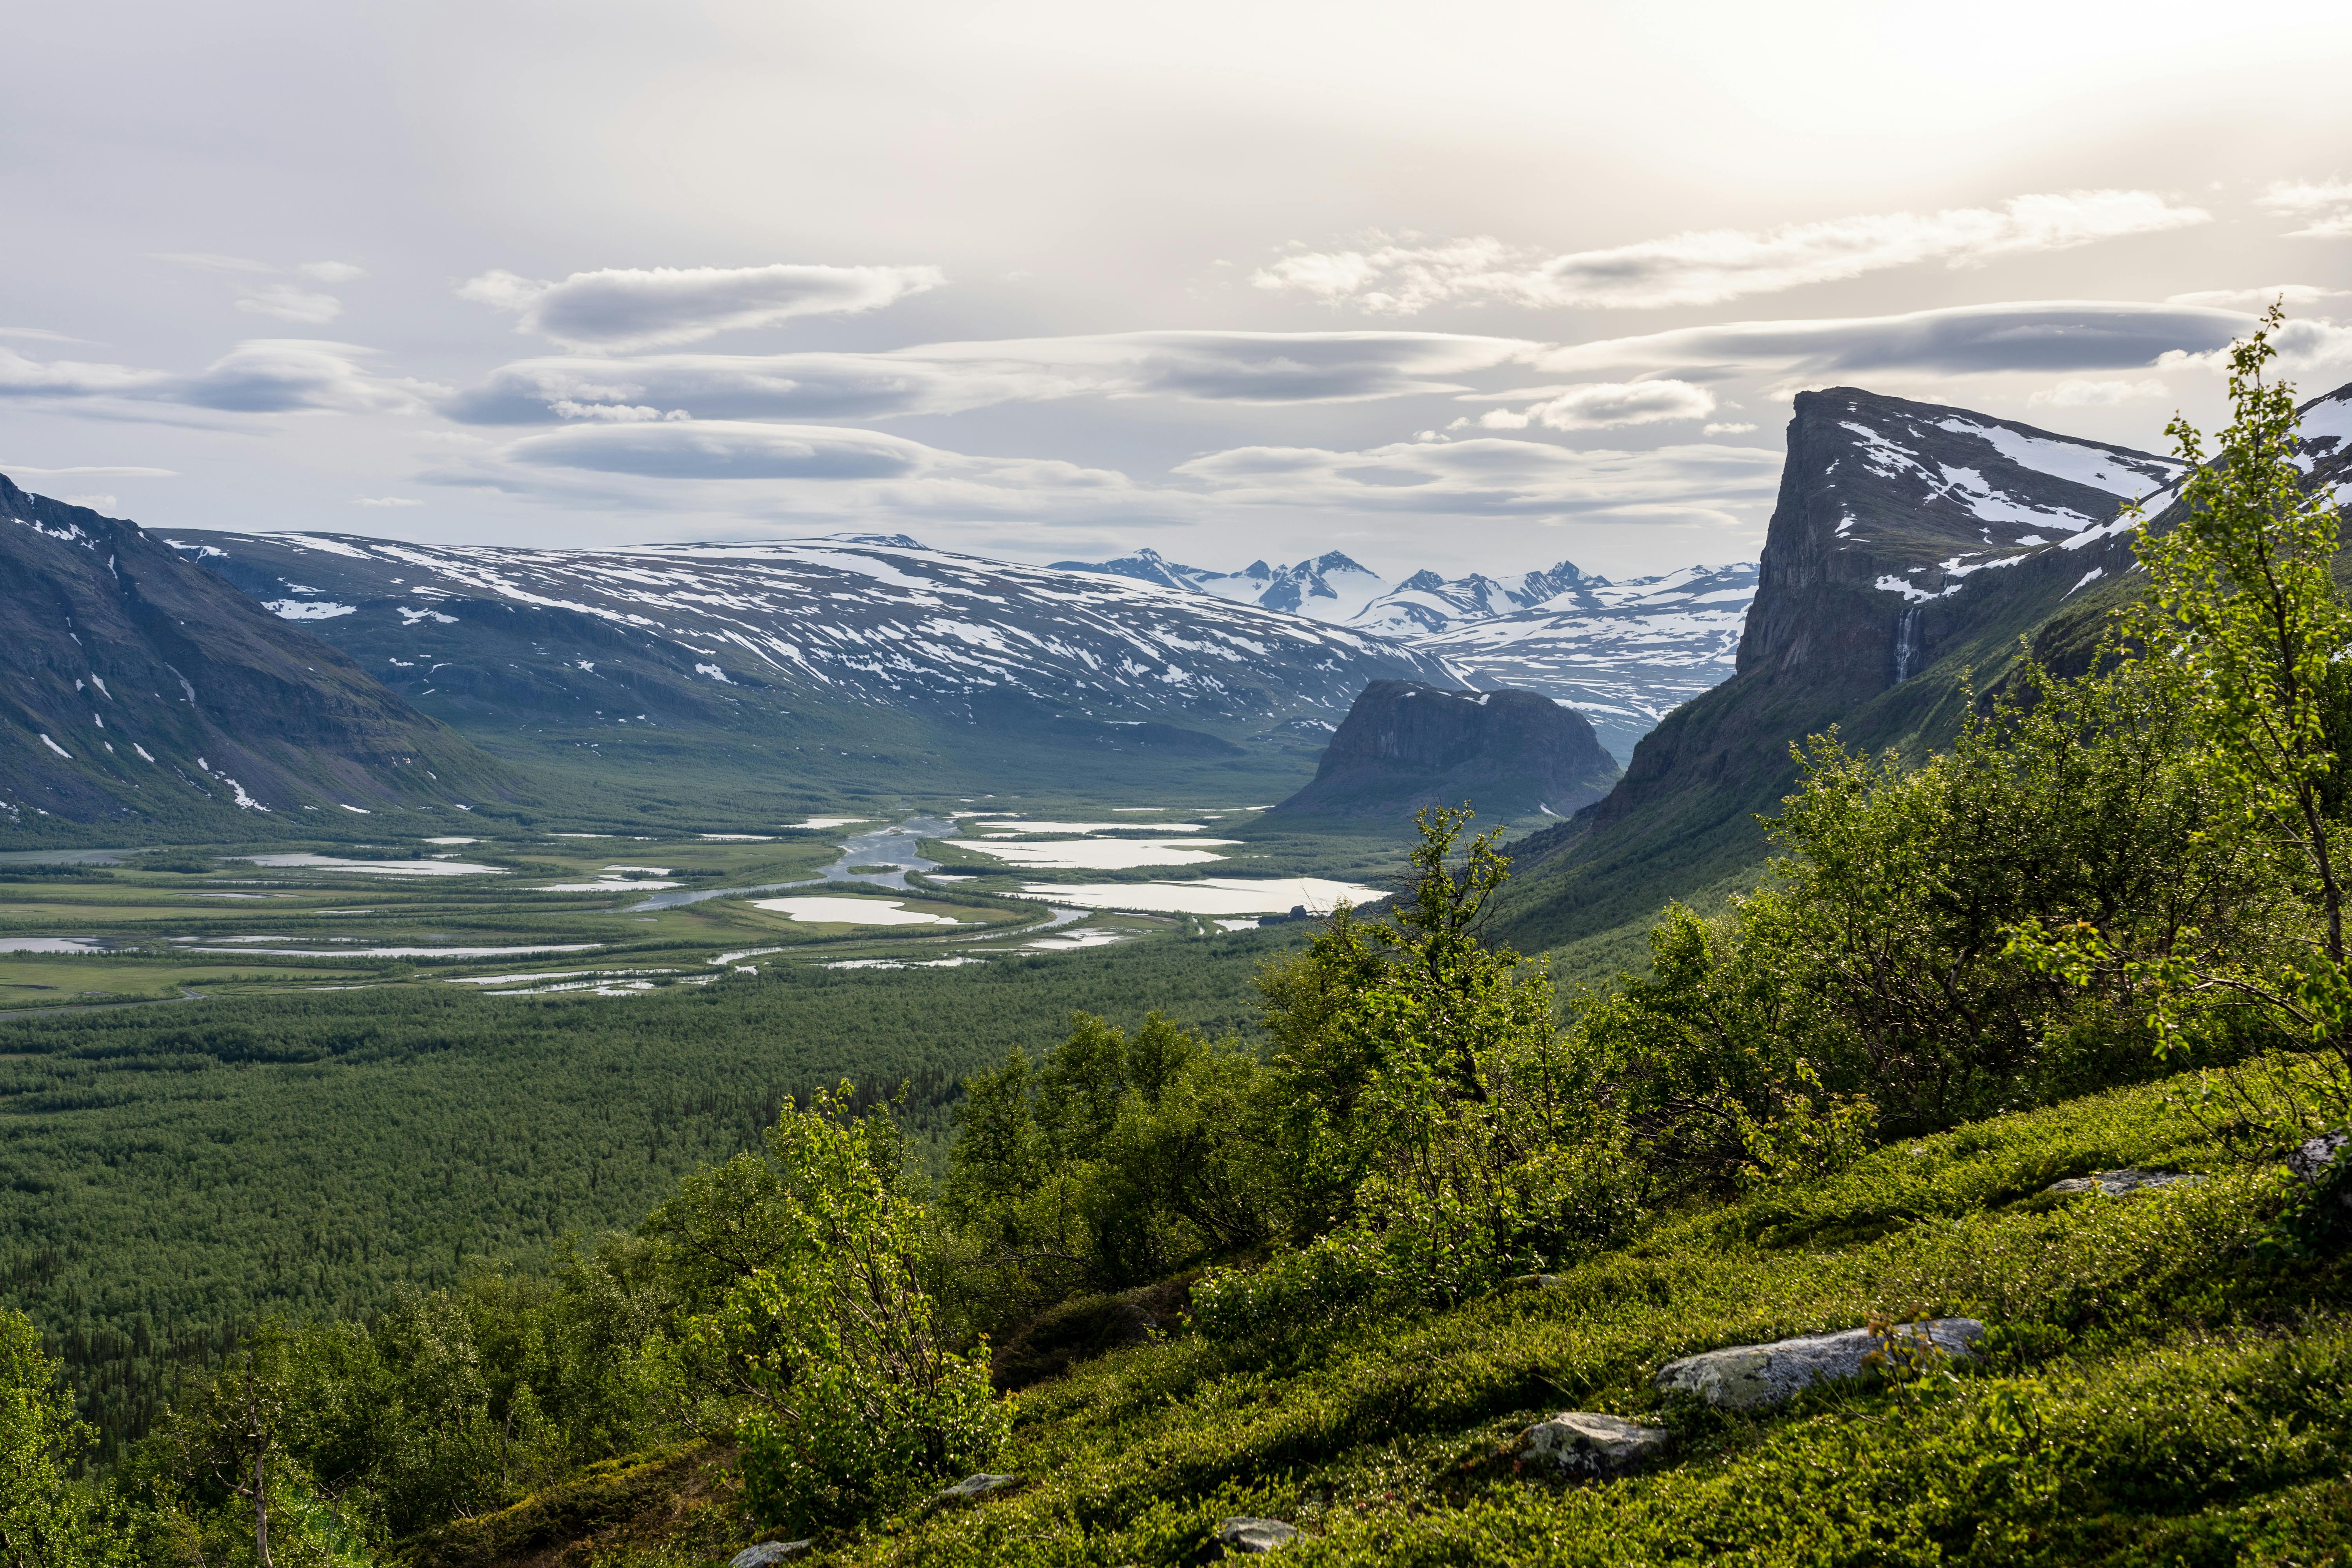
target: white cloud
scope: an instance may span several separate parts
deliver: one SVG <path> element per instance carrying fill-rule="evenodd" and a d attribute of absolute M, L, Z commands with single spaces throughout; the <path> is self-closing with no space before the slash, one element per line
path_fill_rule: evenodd
<path fill-rule="evenodd" d="M 1485 428 L 1526 428 L 1531 424 L 1565 431 L 1598 429 L 1666 421 L 1704 419 L 1716 410 L 1714 394 L 1689 383 L 1670 379 L 1646 382 L 1594 384 L 1569 388 L 1518 413 L 1499 409 L 1490 411 L 1477 421 Z"/>
<path fill-rule="evenodd" d="M 1724 422 L 1705 424 L 1702 433 L 1707 437 L 1751 433 L 1759 427 L 1753 423 L 1742 422 Z"/>
<path fill-rule="evenodd" d="M 2291 308 L 2308 305 L 2325 299 L 2340 297 L 2351 291 L 2305 284 L 2284 283 L 2259 288 L 2198 291 L 2168 296 L 2168 304 L 2202 306 L 2257 312 L 2277 300 Z"/>
<path fill-rule="evenodd" d="M 1698 518 L 1724 523 L 1738 520 L 1724 508 L 1767 502 L 1778 489 L 1781 454 L 1759 448 L 1707 445 L 1670 446 L 1648 451 L 1575 450 L 1538 442 L 1479 437 L 1448 443 L 1402 442 L 1355 452 L 1303 447 L 1249 447 L 1208 455 L 1180 465 L 1175 473 L 1211 487 L 1219 503 L 1318 507 L 1339 510 L 1530 517 Z"/>
<path fill-rule="evenodd" d="M 2288 231 L 2285 237 L 2328 238 L 2352 237 L 2352 182 L 2333 179 L 2324 182 L 2285 181 L 2273 183 L 2256 200 L 2256 205 L 2276 216 L 2309 220 L 2304 227 Z"/>
<path fill-rule="evenodd" d="M 2248 314 L 2194 305 L 2097 301 L 2016 301 L 1864 318 L 1742 321 L 1583 343 L 1544 352 L 1534 360 L 1540 369 L 1576 372 L 1632 366 L 1706 368 L 1720 372 L 1791 370 L 1813 373 L 1865 373 L 1901 369 L 1967 374 L 2014 371 L 2067 372 L 2147 367 L 2169 351 L 2201 353 L 2222 348 L 2254 324 Z"/>
<path fill-rule="evenodd" d="M 1997 207 L 1855 216 L 1756 231 L 1724 229 L 1688 232 L 1628 246 L 1549 257 L 1486 237 L 1425 244 L 1382 242 L 1362 250 L 1300 253 L 1280 258 L 1252 276 L 1256 288 L 1299 292 L 1381 313 L 1410 314 L 1441 303 L 1496 301 L 1534 308 L 1655 308 L 1706 305 L 1933 260 L 1958 268 L 2210 222 L 2210 214 L 2147 191 L 2095 190 L 2017 196 Z"/>
<path fill-rule="evenodd" d="M 248 281 L 241 285 L 238 310 L 304 325 L 325 325 L 341 314 L 342 305 L 335 296 L 292 283 Z M 291 268 L 248 258 L 202 252 L 155 253 L 153 258 L 200 269 L 240 275 L 247 279 L 291 274 L 314 284 L 339 284 L 366 276 L 365 269 L 354 264 L 333 260 L 305 263 Z"/>
<path fill-rule="evenodd" d="M 419 500 L 403 497 L 355 497 L 355 504 L 373 508 L 404 508 L 422 506 L 424 502 Z"/>
<path fill-rule="evenodd" d="M 946 280 L 940 268 L 925 266 L 845 267 L 781 264 L 757 268 L 611 268 L 579 273 L 548 283 L 499 269 L 459 285 L 459 297 L 519 314 L 518 328 L 578 349 L 623 351 L 671 346 L 698 342 L 725 331 L 770 327 L 803 315 L 860 312 L 884 307 L 905 296 L 940 286 Z"/>
<path fill-rule="evenodd" d="M 2304 376 L 2317 375 L 2334 380 L 2352 373 L 2352 327 L 2327 319 L 2289 318 L 2272 340 L 2279 353 L 2275 367 L 2281 374 Z M 2229 355 L 2227 345 L 2201 353 L 2177 351 L 2164 354 L 2156 367 L 2161 370 L 2196 369 L 2217 374 L 2227 374 Z"/>
<path fill-rule="evenodd" d="M 432 396 L 446 395 L 448 389 L 418 381 L 377 375 L 360 363 L 373 351 L 349 344 L 320 340 L 266 339 L 243 342 L 196 375 L 184 375 L 158 370 L 62 360 L 41 362 L 0 346 L 0 395 L 105 405 L 115 410 L 126 404 L 171 404 L 229 413 L 345 412 L 415 412 Z"/>
<path fill-rule="evenodd" d="M 1203 505 L 1197 496 L 1134 486 L 1123 474 L 1049 459 L 975 456 L 934 447 L 908 438 L 852 427 L 716 421 L 580 425 L 532 433 L 494 452 L 448 456 L 416 476 L 425 483 L 526 498 L 573 510 L 593 509 L 645 514 L 673 532 L 696 517 L 779 526 L 901 530 L 914 524 L 1100 530 L 1160 526 L 1197 519 Z"/>
<path fill-rule="evenodd" d="M 849 427 L 722 421 L 577 425 L 521 437 L 499 455 L 507 461 L 524 465 L 668 479 L 863 481 L 941 477 L 1085 488 L 1124 486 L 1124 476 L 1048 460 L 992 458 L 953 453 L 887 433 Z"/>
<path fill-rule="evenodd" d="M 2164 381 L 2152 377 L 2135 380 L 2095 380 L 2070 378 L 2048 388 L 2036 391 L 2028 399 L 2030 405 L 2068 408 L 2114 406 L 2135 401 L 2159 400 L 2169 395 L 2169 389 Z"/>
<path fill-rule="evenodd" d="M 1398 331 L 1276 333 L 1203 331 L 1144 332 L 941 343 L 876 353 L 814 353 L 760 355 L 675 354 L 630 359 L 591 357 L 544 358 L 509 364 L 444 403 L 445 415 L 475 425 L 550 423 L 562 419 L 639 420 L 686 413 L 697 418 L 831 420 L 958 412 L 988 405 L 1078 396 L 1171 396 L 1198 401 L 1270 405 L 1362 400 L 1463 389 L 1451 378 L 1528 358 L 1543 345 L 1517 339 Z"/>
<path fill-rule="evenodd" d="M 332 295 L 303 289 L 289 284 L 273 284 L 238 300 L 239 310 L 302 324 L 321 325 L 331 321 L 341 313 L 341 301 Z"/>

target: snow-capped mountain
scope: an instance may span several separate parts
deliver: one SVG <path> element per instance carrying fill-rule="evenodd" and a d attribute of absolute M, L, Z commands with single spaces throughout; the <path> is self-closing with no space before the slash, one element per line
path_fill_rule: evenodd
<path fill-rule="evenodd" d="M 1672 573 L 1617 582 L 1583 574 L 1565 562 L 1547 574 L 1528 574 L 1529 579 L 1577 574 L 1568 587 L 1527 607 L 1486 615 L 1469 613 L 1402 639 L 1418 650 L 1442 658 L 1475 687 L 1534 689 L 1574 707 L 1591 721 L 1601 742 L 1621 763 L 1667 712 L 1730 677 L 1759 574 L 1756 563 L 1686 567 Z M 1414 606 L 1426 612 L 1432 593 Z"/>
<path fill-rule="evenodd" d="M 343 648 L 390 686 L 450 715 L 600 724 L 738 724 L 768 711 L 867 707 L 1009 728 L 1065 717 L 1117 724 L 1163 721 L 1251 731 L 1302 716 L 1337 722 L 1369 680 L 1391 678 L 1461 685 L 1441 661 L 1372 635 L 1178 588 L 930 550 L 902 535 L 858 535 L 804 541 L 573 550 L 425 545 L 344 535 L 186 532 L 171 542 L 287 619 Z"/>
<path fill-rule="evenodd" d="M 1109 574 L 1204 594 L 1231 602 L 1248 603 L 1326 622 L 1349 622 L 1388 586 L 1377 574 L 1337 551 L 1287 566 L 1270 566 L 1262 559 L 1237 572 L 1216 572 L 1170 562 L 1147 547 L 1115 560 L 1098 563 L 1055 562 L 1054 569 Z"/>
<path fill-rule="evenodd" d="M 1577 708 L 1591 721 L 1604 746 L 1622 762 L 1636 741 L 1674 707 L 1730 676 L 1740 629 L 1757 579 L 1754 563 L 1696 567 L 1620 582 L 1587 574 L 1570 561 L 1531 571 L 1446 578 L 1424 569 L 1391 584 L 1338 551 L 1291 567 L 1268 568 L 1262 561 L 1237 574 L 1175 564 L 1147 548 L 1108 563 L 1059 563 L 1066 568 L 1110 574 L 1222 597 L 1244 596 L 1276 608 L 1297 601 L 1299 613 L 1389 638 L 1446 661 L 1475 687 L 1533 689 Z"/>
<path fill-rule="evenodd" d="M 1349 620 L 1352 625 L 1408 639 L 1423 633 L 1444 632 L 1466 621 L 1485 620 L 1542 605 L 1588 583 L 1605 584 L 1606 579 L 1589 578 L 1571 563 L 1562 562 L 1550 569 L 1498 576 L 1476 573 L 1450 581 L 1427 569 L 1414 574 L 1370 602 Z"/>

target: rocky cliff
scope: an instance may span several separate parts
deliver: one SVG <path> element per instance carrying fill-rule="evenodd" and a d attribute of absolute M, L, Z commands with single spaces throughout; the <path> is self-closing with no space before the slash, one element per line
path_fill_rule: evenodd
<path fill-rule="evenodd" d="M 1325 752 L 1313 782 L 1275 809 L 1274 816 L 1402 820 L 1421 805 L 1471 802 L 1484 817 L 1507 819 L 1546 814 L 1563 816 L 1604 794 L 1616 776 L 1617 768 L 1582 716 L 1537 693 L 1517 690 L 1466 692 L 1406 681 L 1375 680 L 1360 695 Z"/>
<path fill-rule="evenodd" d="M 1639 743 L 1620 784 L 1575 823 L 1522 847 L 1517 941 L 1542 947 L 1654 914 L 1665 898 L 1750 882 L 1767 848 L 1757 814 L 1772 812 L 1796 783 L 1790 744 L 1836 725 L 1850 744 L 1919 749 L 1947 741 L 1967 707 L 1969 681 L 1985 688 L 2014 660 L 2020 640 L 2106 595 L 2133 567 L 2131 503 L 2156 514 L 2168 503 L 2180 471 L 2169 459 L 1960 409 L 1839 388 L 1797 395 L 1781 483 L 1732 679 L 1677 709 Z"/>

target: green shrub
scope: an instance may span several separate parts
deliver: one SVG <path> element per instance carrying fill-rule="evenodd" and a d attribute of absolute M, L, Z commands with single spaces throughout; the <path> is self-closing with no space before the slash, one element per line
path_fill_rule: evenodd
<path fill-rule="evenodd" d="M 966 1355 L 948 1344 L 920 1278 L 926 1218 L 903 1186 L 904 1144 L 887 1110 L 853 1121 L 845 1119 L 847 1085 L 837 1095 L 818 1092 L 805 1111 L 788 1104 L 769 1142 L 777 1184 L 770 1198 L 775 1244 L 764 1263 L 736 1286 L 703 1332 L 727 1351 L 751 1406 L 738 1425 L 747 1499 L 759 1517 L 800 1531 L 868 1519 L 941 1479 L 958 1478 L 992 1460 L 1009 1422 L 988 1381 L 986 1343 Z"/>

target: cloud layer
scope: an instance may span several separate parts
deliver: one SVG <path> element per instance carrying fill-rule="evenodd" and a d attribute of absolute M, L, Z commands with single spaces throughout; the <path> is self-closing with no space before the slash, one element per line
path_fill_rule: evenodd
<path fill-rule="evenodd" d="M 1454 377 L 1528 357 L 1543 346 L 1525 340 L 1401 331 L 1303 333 L 1164 331 L 935 344 L 874 353 L 814 353 L 765 355 L 672 354 L 637 358 L 579 357 L 537 359 L 512 363 L 445 401 L 446 416 L 471 424 L 528 424 L 575 419 L 638 423 L 681 413 L 698 418 L 824 420 L 957 412 L 1003 403 L 1047 401 L 1080 395 L 1119 397 L 1169 395 L 1201 401 L 1255 404 L 1341 402 L 1463 389 Z"/>
<path fill-rule="evenodd" d="M 1677 445 L 1647 451 L 1572 450 L 1546 443 L 1483 437 L 1457 441 L 1398 443 L 1360 451 L 1338 451 L 1314 447 L 1246 447 L 1205 456 L 1179 465 L 1176 474 L 1206 485 L 1224 503 L 1318 507 L 1339 510 L 1567 519 L 1575 517 L 1680 518 L 1727 523 L 1738 520 L 1724 508 L 1770 500 L 1777 489 L 1782 456 L 1775 449 L 1710 445 Z"/>
<path fill-rule="evenodd" d="M 2352 182 L 2334 180 L 2323 182 L 2274 182 L 2255 202 L 2267 213 L 2304 221 L 2304 226 L 2287 232 L 2286 238 L 2352 238 Z"/>
<path fill-rule="evenodd" d="M 501 269 L 482 274 L 459 286 L 460 297 L 518 314 L 518 329 L 573 348 L 623 352 L 697 342 L 728 331 L 773 327 L 803 315 L 855 313 L 875 310 L 945 282 L 940 268 L 926 266 L 844 267 L 778 263 L 756 268 L 612 268 L 575 273 L 557 281 L 532 280 Z"/>
<path fill-rule="evenodd" d="M 1476 422 L 1484 428 L 1522 429 L 1534 425 L 1564 431 L 1591 430 L 1661 422 L 1704 420 L 1717 409 L 1716 397 L 1706 389 L 1680 380 L 1664 379 L 1647 382 L 1592 384 L 1559 390 L 1540 389 L 1549 395 L 1519 413 L 1499 408 L 1488 412 Z M 1484 401 L 1503 395 L 1486 395 Z"/>
<path fill-rule="evenodd" d="M 1384 243 L 1367 249 L 1301 253 L 1280 258 L 1252 276 L 1260 289 L 1297 291 L 1379 313 L 1409 315 L 1438 304 L 1493 301 L 1535 308 L 1651 308 L 1703 306 L 1935 260 L 1958 267 L 2207 223 L 2210 215 L 2144 190 L 2097 190 L 2015 196 L 1999 207 L 1854 216 L 1758 231 L 1718 229 L 1689 232 L 1624 247 L 1549 257 L 1484 237 L 1424 245 Z"/>
<path fill-rule="evenodd" d="M 2168 352 L 2202 353 L 2222 348 L 2253 325 L 2246 313 L 2194 305 L 2095 301 L 2014 301 L 1865 318 L 1744 321 L 1588 342 L 1545 352 L 1533 362 L 1541 369 L 1573 372 L 1626 367 L 1699 367 L 1725 374 L 1744 371 L 1833 373 L 1915 370 L 1958 374 L 2110 370 L 2150 366 Z"/>
<path fill-rule="evenodd" d="M 64 360 L 41 361 L 0 345 L 0 397 L 112 405 L 164 404 L 236 414 L 415 412 L 447 390 L 416 380 L 379 375 L 362 363 L 373 352 L 355 345 L 319 340 L 248 339 L 194 375 L 113 364 Z"/>

